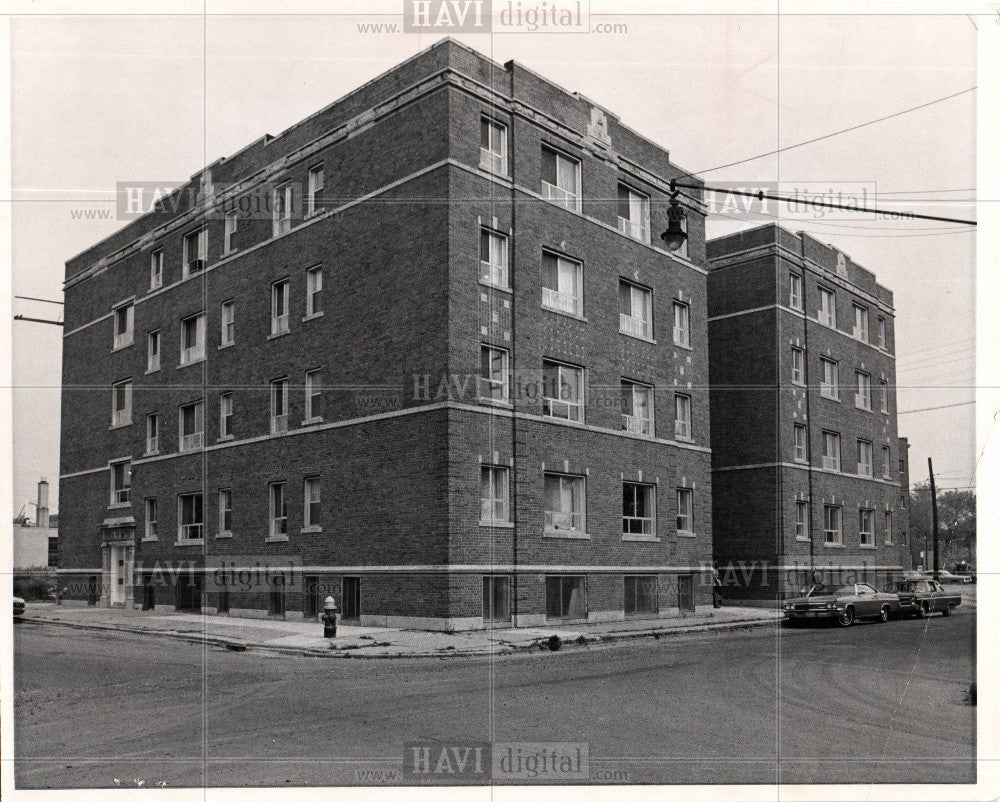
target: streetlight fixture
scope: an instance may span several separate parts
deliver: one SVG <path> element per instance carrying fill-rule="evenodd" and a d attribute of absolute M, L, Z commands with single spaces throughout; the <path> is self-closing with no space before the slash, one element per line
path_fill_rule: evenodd
<path fill-rule="evenodd" d="M 670 183 L 670 205 L 667 212 L 668 218 L 668 228 L 659 236 L 670 251 L 677 251 L 682 247 L 687 238 L 683 223 L 685 219 L 685 214 L 677 199 L 678 193 L 674 179 Z"/>

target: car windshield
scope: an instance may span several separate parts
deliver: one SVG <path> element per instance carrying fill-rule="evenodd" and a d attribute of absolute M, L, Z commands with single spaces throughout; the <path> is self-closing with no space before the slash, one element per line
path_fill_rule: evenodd
<path fill-rule="evenodd" d="M 854 595 L 854 590 L 853 586 L 838 586 L 817 584 L 811 587 L 805 596 L 810 597 L 831 595 L 835 596 L 844 595 Z"/>
<path fill-rule="evenodd" d="M 902 582 L 897 582 L 894 587 L 894 592 L 914 592 L 917 588 L 917 583 L 912 581 L 906 581 Z"/>

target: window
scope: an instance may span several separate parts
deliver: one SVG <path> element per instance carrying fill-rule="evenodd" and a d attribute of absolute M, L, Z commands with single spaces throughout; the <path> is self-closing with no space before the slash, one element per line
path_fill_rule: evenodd
<path fill-rule="evenodd" d="M 150 290 L 154 290 L 163 286 L 163 250 L 156 250 L 150 254 Z"/>
<path fill-rule="evenodd" d="M 572 211 L 581 211 L 580 174 L 580 162 L 550 148 L 543 146 L 541 167 L 542 187 L 542 196 Z"/>
<path fill-rule="evenodd" d="M 201 313 L 181 320 L 180 364 L 185 365 L 200 361 L 205 358 L 205 315 Z"/>
<path fill-rule="evenodd" d="M 908 536 L 906 531 L 901 531 L 901 537 L 900 542 L 902 546 L 908 546 Z"/>
<path fill-rule="evenodd" d="M 890 448 L 887 446 L 882 446 L 882 477 L 885 479 L 890 479 L 891 475 L 891 465 Z"/>
<path fill-rule="evenodd" d="M 273 230 L 272 235 L 276 237 L 286 233 L 291 230 L 291 221 L 293 202 L 293 186 L 289 183 L 274 189 L 273 194 Z"/>
<path fill-rule="evenodd" d="M 833 432 L 823 432 L 823 469 L 840 471 L 840 434 Z"/>
<path fill-rule="evenodd" d="M 793 423 L 794 441 L 794 461 L 803 463 L 808 462 L 807 428 L 804 424 Z"/>
<path fill-rule="evenodd" d="M 496 622 L 501 623 L 510 622 L 511 618 L 510 596 L 511 580 L 510 576 L 483 576 L 483 617 L 485 622 Z"/>
<path fill-rule="evenodd" d="M 797 347 L 791 347 L 792 363 L 792 383 L 798 385 L 805 385 L 804 370 L 804 350 Z"/>
<path fill-rule="evenodd" d="M 887 345 L 887 329 L 886 318 L 879 316 L 877 319 L 877 343 L 879 348 L 886 349 Z"/>
<path fill-rule="evenodd" d="M 899 459 L 898 464 L 898 468 L 900 473 L 904 473 L 906 469 L 906 465 L 904 460 L 903 459 Z"/>
<path fill-rule="evenodd" d="M 224 232 L 223 255 L 228 254 L 235 250 L 234 241 L 234 235 L 236 234 L 238 226 L 238 211 L 230 211 L 225 214 L 224 223 Z"/>
<path fill-rule="evenodd" d="M 821 324 L 834 328 L 837 326 L 836 311 L 836 298 L 834 292 L 821 287 L 819 289 L 820 306 L 818 319 Z"/>
<path fill-rule="evenodd" d="M 113 348 L 117 349 L 132 345 L 134 336 L 134 307 L 132 303 L 127 303 L 114 309 L 114 329 Z"/>
<path fill-rule="evenodd" d="M 653 575 L 638 575 L 634 576 L 626 575 L 624 579 L 624 611 L 626 615 L 654 614 L 658 612 L 657 585 L 657 577 Z"/>
<path fill-rule="evenodd" d="M 481 470 L 480 515 L 480 521 L 484 523 L 506 523 L 510 521 L 509 502 L 509 470 L 505 467 L 482 465 Z"/>
<path fill-rule="evenodd" d="M 652 485 L 623 482 L 622 530 L 623 536 L 637 536 L 651 538 L 655 537 L 655 490 Z"/>
<path fill-rule="evenodd" d="M 675 394 L 674 398 L 675 414 L 675 425 L 674 429 L 675 437 L 680 440 L 688 440 L 692 439 L 692 409 L 690 396 L 679 394 Z"/>
<path fill-rule="evenodd" d="M 144 504 L 144 534 L 143 539 L 148 540 L 157 540 L 157 500 L 154 498 L 146 498 Z"/>
<path fill-rule="evenodd" d="M 582 263 L 543 251 L 542 260 L 542 276 L 543 280 L 542 297 L 542 307 L 568 314 L 579 316 L 583 314 L 583 267 Z"/>
<path fill-rule="evenodd" d="M 673 304 L 674 322 L 673 327 L 673 344 L 685 347 L 690 347 L 690 306 L 686 303 L 675 301 Z"/>
<path fill-rule="evenodd" d="M 650 230 L 650 202 L 648 196 L 638 192 L 623 184 L 618 184 L 618 228 L 620 232 L 640 241 L 648 243 Z"/>
<path fill-rule="evenodd" d="M 219 440 L 228 439 L 234 437 L 232 427 L 234 411 L 234 401 L 232 393 L 229 392 L 220 394 L 219 401 L 220 399 Z"/>
<path fill-rule="evenodd" d="M 317 266 L 310 269 L 306 275 L 306 317 L 310 317 L 318 315 L 322 313 L 323 272 L 321 267 Z"/>
<path fill-rule="evenodd" d="M 652 292 L 648 289 L 620 279 L 619 286 L 620 316 L 620 331 L 625 334 L 647 340 L 652 339 Z"/>
<path fill-rule="evenodd" d="M 232 491 L 229 489 L 220 489 L 218 496 L 219 513 L 218 530 L 218 536 L 224 536 L 232 534 Z"/>
<path fill-rule="evenodd" d="M 146 372 L 149 373 L 160 370 L 161 365 L 160 360 L 160 331 L 149 332 L 147 339 L 147 365 Z"/>
<path fill-rule="evenodd" d="M 888 397 L 888 382 L 884 380 L 880 380 L 880 404 L 881 412 L 888 414 L 889 410 Z"/>
<path fill-rule="evenodd" d="M 810 540 L 809 506 L 809 502 L 800 500 L 795 502 L 795 534 L 797 540 Z"/>
<path fill-rule="evenodd" d="M 508 238 L 504 235 L 485 228 L 480 228 L 480 282 L 507 289 L 509 287 L 508 260 Z"/>
<path fill-rule="evenodd" d="M 545 531 L 552 533 L 584 535 L 585 530 L 585 481 L 583 477 L 552 474 L 545 474 L 544 480 L 545 494 Z"/>
<path fill-rule="evenodd" d="M 127 506 L 130 502 L 131 464 L 128 460 L 111 464 L 111 498 L 110 502 L 111 506 Z"/>
<path fill-rule="evenodd" d="M 583 420 L 583 369 L 548 361 L 543 361 L 543 415 L 550 417 L 580 422 Z"/>
<path fill-rule="evenodd" d="M 198 541 L 204 538 L 204 517 L 203 494 L 199 493 L 192 493 L 179 495 L 178 536 L 178 541 Z"/>
<path fill-rule="evenodd" d="M 825 544 L 830 545 L 843 545 L 842 520 L 842 507 L 833 505 L 824 505 L 824 524 Z"/>
<path fill-rule="evenodd" d="M 183 274 L 184 278 L 194 274 L 201 273 L 207 265 L 208 228 L 203 227 L 186 235 L 183 240 Z"/>
<path fill-rule="evenodd" d="M 179 451 L 189 451 L 203 447 L 204 441 L 204 403 L 199 401 L 193 403 L 182 405 L 179 410 Z"/>
<path fill-rule="evenodd" d="M 227 301 L 221 305 L 220 322 L 220 337 L 222 346 L 226 346 L 234 344 L 235 340 L 235 301 Z"/>
<path fill-rule="evenodd" d="M 885 529 L 885 544 L 892 545 L 894 541 L 893 530 L 893 516 L 892 511 L 885 511 L 884 515 Z"/>
<path fill-rule="evenodd" d="M 636 434 L 650 436 L 654 436 L 653 393 L 652 387 L 627 380 L 621 380 L 622 406 L 622 430 Z"/>
<path fill-rule="evenodd" d="M 874 510 L 868 509 L 859 509 L 859 533 L 860 545 L 863 547 L 875 547 L 874 522 Z"/>
<path fill-rule="evenodd" d="M 308 217 L 321 210 L 324 202 L 324 197 L 325 177 L 323 165 L 317 165 L 309 169 L 308 176 L 307 206 L 306 213 Z"/>
<path fill-rule="evenodd" d="M 270 430 L 272 434 L 288 431 L 288 378 L 282 378 L 271 381 Z"/>
<path fill-rule="evenodd" d="M 273 539 L 278 538 L 287 538 L 287 501 L 285 495 L 285 483 L 279 482 L 269 484 L 269 537 Z"/>
<path fill-rule="evenodd" d="M 869 314 L 867 309 L 856 304 L 853 306 L 854 316 L 853 337 L 858 340 L 868 343 L 869 325 Z"/>
<path fill-rule="evenodd" d="M 546 576 L 546 617 L 550 619 L 587 619 L 587 606 L 585 576 Z"/>
<path fill-rule="evenodd" d="M 289 297 L 290 283 L 287 279 L 271 284 L 271 327 L 270 332 L 272 336 L 289 332 Z"/>
<path fill-rule="evenodd" d="M 858 371 L 856 373 L 856 380 L 857 388 L 855 398 L 855 402 L 856 408 L 871 411 L 871 378 L 869 374 Z"/>
<path fill-rule="evenodd" d="M 507 350 L 483 344 L 481 350 L 479 385 L 478 392 L 480 398 L 498 401 L 509 401 L 509 354 Z"/>
<path fill-rule="evenodd" d="M 308 477 L 304 479 L 303 525 L 305 529 L 320 530 L 322 526 L 321 499 L 321 483 L 319 477 Z"/>
<path fill-rule="evenodd" d="M 507 175 L 507 127 L 486 117 L 481 117 L 480 168 L 499 175 Z"/>
<path fill-rule="evenodd" d="M 802 288 L 802 277 L 796 273 L 790 273 L 789 296 L 789 306 L 793 309 L 801 311 L 803 309 Z"/>
<path fill-rule="evenodd" d="M 676 494 L 677 510 L 676 526 L 678 534 L 684 534 L 691 535 L 694 531 L 693 490 L 686 488 L 677 488 Z"/>
<path fill-rule="evenodd" d="M 873 447 L 871 442 L 861 440 L 857 440 L 857 472 L 859 476 L 871 477 L 873 474 Z"/>
<path fill-rule="evenodd" d="M 834 400 L 839 400 L 839 368 L 837 362 L 825 358 L 821 358 L 821 363 L 823 370 L 823 377 L 820 388 L 820 393 L 822 397 Z"/>
<path fill-rule="evenodd" d="M 305 372 L 305 422 L 317 422 L 322 420 L 323 413 L 322 394 L 322 375 L 320 369 Z"/>
<path fill-rule="evenodd" d="M 112 426 L 122 426 L 131 424 L 132 420 L 132 393 L 133 385 L 130 379 L 113 385 Z"/>
<path fill-rule="evenodd" d="M 159 413 L 151 413 L 146 416 L 146 443 L 145 454 L 151 454 L 158 453 L 159 418 Z"/>

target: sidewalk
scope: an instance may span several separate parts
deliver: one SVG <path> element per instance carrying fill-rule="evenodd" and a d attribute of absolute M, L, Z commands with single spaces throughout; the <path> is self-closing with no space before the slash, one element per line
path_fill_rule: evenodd
<path fill-rule="evenodd" d="M 517 651 L 551 649 L 553 635 L 560 639 L 557 648 L 574 647 L 640 637 L 654 637 L 776 624 L 783 616 L 775 610 L 699 607 L 695 612 L 672 618 L 621 621 L 554 627 L 511 628 L 453 633 L 339 625 L 336 639 L 324 639 L 322 624 L 316 621 L 292 621 L 221 616 L 58 605 L 51 603 L 28 603 L 26 620 L 90 629 L 149 634 L 240 650 L 249 649 L 308 656 L 368 658 L 472 656 L 507 654 Z"/>

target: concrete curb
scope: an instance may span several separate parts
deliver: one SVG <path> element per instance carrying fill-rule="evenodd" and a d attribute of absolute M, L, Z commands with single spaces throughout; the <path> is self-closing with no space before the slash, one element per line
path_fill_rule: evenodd
<path fill-rule="evenodd" d="M 533 651 L 550 651 L 547 637 L 517 644 L 506 643 L 463 650 L 455 648 L 432 651 L 379 654 L 363 654 L 361 648 L 339 649 L 278 646 L 250 642 L 223 636 L 92 623 L 35 617 L 23 617 L 27 621 L 86 630 L 129 633 L 165 638 L 241 651 L 257 651 L 294 656 L 352 659 L 389 659 L 471 657 L 486 657 Z M 702 632 L 721 632 L 747 629 L 767 625 L 781 625 L 782 618 L 767 619 L 751 618 L 732 621 L 697 624 L 691 626 L 601 633 L 590 636 L 584 635 L 585 641 L 581 643 L 578 639 L 560 639 L 560 649 L 646 638 L 660 638 Z"/>

